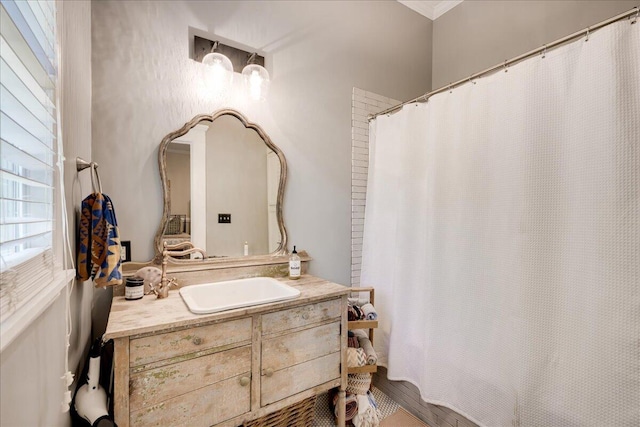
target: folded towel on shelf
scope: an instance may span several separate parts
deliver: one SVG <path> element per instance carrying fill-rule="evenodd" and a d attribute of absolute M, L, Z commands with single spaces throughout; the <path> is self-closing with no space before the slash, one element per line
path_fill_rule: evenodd
<path fill-rule="evenodd" d="M 354 348 L 358 348 L 360 347 L 359 340 L 357 337 L 353 336 L 352 337 L 348 337 L 348 347 Z M 366 351 L 365 352 L 366 354 Z"/>
<path fill-rule="evenodd" d="M 353 423 L 355 427 L 378 427 L 380 422 L 379 417 L 379 413 L 376 408 L 371 405 L 369 398 L 367 394 L 362 394 L 357 396 L 358 413 L 353 417 Z"/>
<path fill-rule="evenodd" d="M 372 365 L 376 364 L 378 359 L 377 355 L 369 338 L 368 334 L 365 330 L 359 329 L 354 330 L 350 331 L 358 340 L 359 344 L 359 348 L 362 348 L 365 352 L 367 359 L 367 364 Z"/>
<path fill-rule="evenodd" d="M 367 360 L 367 365 L 376 365 L 378 358 L 377 354 L 374 349 L 372 344 L 368 337 L 356 337 L 359 343 L 359 347 L 364 350 Z"/>
<path fill-rule="evenodd" d="M 115 212 L 112 201 L 108 196 L 101 193 L 93 193 L 82 201 L 78 236 L 77 273 L 77 278 L 83 282 L 93 277 L 96 286 L 115 285 L 123 283 L 120 262 L 121 247 Z"/>
<path fill-rule="evenodd" d="M 361 307 L 363 313 L 365 318 L 368 320 L 377 320 L 378 315 L 373 305 L 369 303 L 367 303 Z"/>
<path fill-rule="evenodd" d="M 366 304 L 369 303 L 369 300 L 365 298 L 348 298 L 348 303 L 351 305 L 361 306 Z"/>
<path fill-rule="evenodd" d="M 371 385 L 371 375 L 367 373 L 362 373 L 358 374 L 348 374 L 347 379 L 347 385 L 345 389 L 347 393 L 360 394 L 366 394 L 369 389 Z"/>
<path fill-rule="evenodd" d="M 368 338 L 368 333 L 363 329 L 354 329 L 349 331 L 350 332 L 354 335 L 353 336 L 360 338 L 363 337 Z"/>
<path fill-rule="evenodd" d="M 347 367 L 359 367 L 367 365 L 367 357 L 365 351 L 361 348 L 357 348 L 347 347 Z"/>
<path fill-rule="evenodd" d="M 350 305 L 349 307 L 348 305 L 348 319 L 349 321 L 353 321 L 362 320 L 363 319 L 365 315 L 360 307 L 354 305 L 354 306 Z"/>

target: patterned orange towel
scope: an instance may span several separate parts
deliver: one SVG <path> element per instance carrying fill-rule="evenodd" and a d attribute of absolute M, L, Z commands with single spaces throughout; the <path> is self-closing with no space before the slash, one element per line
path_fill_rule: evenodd
<path fill-rule="evenodd" d="M 83 200 L 81 208 L 81 215 L 78 235 L 77 278 L 83 282 L 93 277 L 96 286 L 115 285 L 123 283 L 120 265 L 120 255 L 121 249 L 116 217 L 112 202 L 108 196 L 101 193 L 93 193 Z"/>

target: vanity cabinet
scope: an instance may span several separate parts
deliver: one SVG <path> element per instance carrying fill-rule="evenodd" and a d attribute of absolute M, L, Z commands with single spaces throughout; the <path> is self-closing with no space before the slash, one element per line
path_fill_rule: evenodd
<path fill-rule="evenodd" d="M 147 296 L 140 301 L 127 301 L 120 297 L 114 299 L 105 339 L 114 338 L 114 402 L 115 422 L 120 426 L 238 426 L 335 387 L 345 388 L 346 382 L 346 295 L 349 289 L 332 283 L 327 294 L 309 286 L 306 297 L 304 281 L 298 287 L 302 296 L 294 300 L 206 315 L 195 315 L 189 312 L 177 292 L 170 293 L 169 298 L 160 300 Z M 155 324 L 151 319 L 154 315 L 160 318 Z"/>

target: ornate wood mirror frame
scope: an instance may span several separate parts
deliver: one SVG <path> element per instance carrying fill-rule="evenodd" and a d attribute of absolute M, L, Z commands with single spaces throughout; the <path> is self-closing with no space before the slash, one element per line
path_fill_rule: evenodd
<path fill-rule="evenodd" d="M 158 156 L 160 176 L 162 185 L 164 205 L 162 217 L 154 239 L 155 254 L 153 263 L 160 264 L 162 260 L 163 237 L 170 217 L 171 205 L 169 186 L 167 175 L 167 150 L 170 143 L 177 138 L 183 136 L 201 122 L 213 122 L 218 118 L 227 115 L 235 117 L 243 124 L 245 128 L 254 130 L 264 142 L 266 146 L 276 154 L 280 162 L 280 172 L 276 206 L 276 218 L 281 237 L 279 244 L 276 250 L 267 255 L 245 256 L 240 259 L 245 260 L 259 260 L 279 256 L 287 255 L 287 233 L 283 217 L 283 199 L 287 176 L 287 167 L 284 155 L 260 126 L 254 123 L 249 122 L 243 114 L 233 109 L 223 109 L 210 114 L 204 114 L 196 116 L 179 129 L 166 135 L 160 144 Z M 239 259 L 228 257 L 221 258 L 209 258 L 203 262 L 209 263 L 226 263 Z M 186 260 L 172 259 L 172 262 L 181 264 L 194 263 L 202 264 L 203 260 Z"/>

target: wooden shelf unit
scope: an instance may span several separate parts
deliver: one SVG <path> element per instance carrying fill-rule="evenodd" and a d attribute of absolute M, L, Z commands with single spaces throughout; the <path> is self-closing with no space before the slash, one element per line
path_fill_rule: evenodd
<path fill-rule="evenodd" d="M 359 329 L 368 329 L 369 340 L 373 346 L 374 331 L 378 326 L 378 320 L 358 320 L 356 321 L 348 321 L 348 330 Z M 377 364 L 373 365 L 367 365 L 359 367 L 348 367 L 348 374 L 365 373 L 373 373 L 377 372 Z M 367 292 L 369 293 L 369 301 L 375 308 L 375 291 L 373 287 L 358 287 L 356 288 L 352 288 L 351 292 L 352 294 L 356 293 Z"/>

